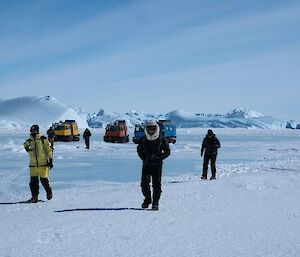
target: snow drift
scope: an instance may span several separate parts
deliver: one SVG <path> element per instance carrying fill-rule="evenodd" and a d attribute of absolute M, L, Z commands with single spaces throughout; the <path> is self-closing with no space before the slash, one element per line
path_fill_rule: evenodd
<path fill-rule="evenodd" d="M 67 119 L 74 119 L 77 123 L 80 128 L 88 127 L 86 120 L 81 118 L 73 109 L 58 101 L 54 97 L 46 96 L 36 96 L 32 97 L 28 96 L 27 97 L 23 97 L 6 100 L 0 100 L 0 128 L 10 128 L 8 129 L 17 128 L 28 127 L 34 124 L 38 124 L 40 127 L 45 128 L 49 126 L 54 122 Z"/>

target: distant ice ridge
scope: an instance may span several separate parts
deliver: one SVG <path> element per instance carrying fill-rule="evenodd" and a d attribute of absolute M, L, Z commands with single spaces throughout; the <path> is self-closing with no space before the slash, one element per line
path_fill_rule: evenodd
<path fill-rule="evenodd" d="M 26 96 L 17 98 L 5 100 L 0 100 L 0 128 L 17 129 L 24 127 L 28 127 L 33 124 L 37 124 L 41 127 L 45 128 L 50 126 L 53 122 L 57 122 L 61 120 L 70 119 L 75 119 L 79 127 L 83 128 L 88 126 L 85 119 L 81 118 L 74 109 L 58 101 L 54 97 L 48 96 Z"/>
<path fill-rule="evenodd" d="M 258 112 L 249 110 L 250 109 L 244 108 L 237 108 L 232 111 L 226 114 L 225 117 L 228 118 L 257 118 L 264 117 L 264 115 Z"/>
<path fill-rule="evenodd" d="M 97 128 L 105 127 L 109 123 L 115 120 L 125 120 L 129 127 L 134 127 L 135 124 L 140 123 L 146 120 L 157 119 L 170 119 L 176 126 L 184 128 L 196 127 L 209 128 L 268 128 L 272 129 L 285 128 L 300 128 L 299 122 L 293 121 L 288 122 L 244 108 L 237 108 L 225 114 L 211 114 L 197 113 L 195 114 L 181 110 L 175 110 L 166 114 L 151 114 L 136 110 L 122 113 L 109 111 L 101 109 L 97 112 L 93 113 L 89 113 L 83 109 L 68 106 L 60 102 L 53 97 L 49 96 L 27 96 L 6 100 L 0 100 L 0 128 L 10 130 L 27 128 L 33 124 L 38 124 L 42 127 L 48 127 L 54 122 L 67 119 L 74 119 L 80 128 L 90 127 Z"/>
<path fill-rule="evenodd" d="M 209 114 L 197 113 L 194 115 L 201 117 L 215 117 L 234 118 L 256 118 L 263 117 L 264 115 L 255 111 L 252 111 L 246 108 L 243 108 L 240 107 L 236 108 L 232 111 L 229 112 L 225 114 Z"/>
<path fill-rule="evenodd" d="M 287 122 L 286 128 L 293 129 L 300 129 L 300 122 L 299 121 L 291 120 Z"/>
<path fill-rule="evenodd" d="M 280 128 L 285 128 L 287 123 L 285 121 L 268 116 L 262 114 L 245 108 L 237 108 L 232 111 L 225 114 L 194 114 L 177 110 L 168 113 L 166 117 L 171 120 L 179 127 L 200 127 L 223 128 L 269 128 L 273 129 Z"/>
<path fill-rule="evenodd" d="M 175 110 L 166 114 L 160 114 L 156 115 L 152 114 L 147 114 L 140 111 L 133 111 L 121 114 L 114 112 L 107 112 L 102 109 L 97 113 L 90 114 L 87 119 L 89 126 L 94 127 L 101 127 L 113 120 L 120 119 L 126 120 L 127 124 L 131 127 L 140 122 L 151 119 L 166 119 L 170 120 L 179 127 L 186 128 L 195 127 L 227 128 L 269 128 L 273 129 L 282 128 L 286 128 L 287 124 L 285 121 L 268 116 L 262 114 L 245 108 L 237 108 L 232 111 L 225 114 L 208 114 L 198 113 L 194 114 L 181 110 Z"/>
<path fill-rule="evenodd" d="M 101 108 L 97 113 L 89 114 L 87 118 L 87 122 L 89 126 L 95 128 L 104 127 L 109 123 L 115 120 L 125 120 L 128 126 L 130 127 L 134 127 L 134 125 L 142 122 L 146 120 L 154 119 L 158 120 L 159 119 L 165 119 L 166 116 L 162 114 L 158 115 L 152 114 L 147 114 L 137 110 L 133 110 L 129 112 L 124 113 L 112 112 L 105 111 Z"/>

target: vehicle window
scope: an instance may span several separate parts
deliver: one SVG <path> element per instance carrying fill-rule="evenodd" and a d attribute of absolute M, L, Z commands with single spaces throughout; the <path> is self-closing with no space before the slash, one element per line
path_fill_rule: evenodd
<path fill-rule="evenodd" d="M 62 125 L 60 126 L 58 126 L 53 129 L 57 130 L 64 130 L 66 128 Z"/>

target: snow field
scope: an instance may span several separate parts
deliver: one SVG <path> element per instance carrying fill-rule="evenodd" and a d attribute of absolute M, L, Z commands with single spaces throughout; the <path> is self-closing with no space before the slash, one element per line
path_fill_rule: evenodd
<path fill-rule="evenodd" d="M 54 167 L 51 171 L 51 180 L 54 191 L 54 198 L 50 201 L 34 204 L 0 205 L 0 256 L 6 257 L 97 256 L 178 256 L 233 257 L 237 256 L 250 257 L 298 257 L 300 253 L 299 233 L 300 229 L 300 208 L 299 204 L 300 182 L 300 137 L 296 132 L 255 130 L 214 130 L 222 144 L 217 161 L 218 177 L 216 181 L 200 181 L 202 161 L 199 157 L 199 147 L 206 130 L 199 129 L 185 130 L 178 130 L 178 144 L 171 146 L 172 152 L 171 157 L 165 161 L 163 174 L 162 195 L 159 212 L 140 210 L 140 205 L 143 199 L 140 189 L 139 182 L 141 164 L 136 155 L 134 144 L 104 144 L 100 139 L 103 132 L 94 131 L 90 151 L 85 150 L 82 142 L 56 144 L 55 149 Z M 21 146 L 26 135 L 0 135 L 0 202 L 23 200 L 29 198 L 27 156 Z M 40 198 L 45 200 L 45 193 L 41 187 Z M 75 210 L 87 208 L 92 210 Z"/>

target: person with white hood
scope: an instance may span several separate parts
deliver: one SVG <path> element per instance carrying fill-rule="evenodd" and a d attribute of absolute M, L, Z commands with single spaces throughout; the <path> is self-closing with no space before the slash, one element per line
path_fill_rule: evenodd
<path fill-rule="evenodd" d="M 146 123 L 144 131 L 145 135 L 140 141 L 137 147 L 137 152 L 139 156 L 143 162 L 141 182 L 141 186 L 142 192 L 145 198 L 142 204 L 142 208 L 148 208 L 152 202 L 152 210 L 158 210 L 160 195 L 161 197 L 161 181 L 163 161 L 166 158 L 170 155 L 170 150 L 169 145 L 165 137 L 160 133 L 160 129 L 158 123 L 155 121 L 150 121 Z M 150 185 L 151 179 L 152 177 L 153 197 L 151 197 L 151 192 Z"/>

